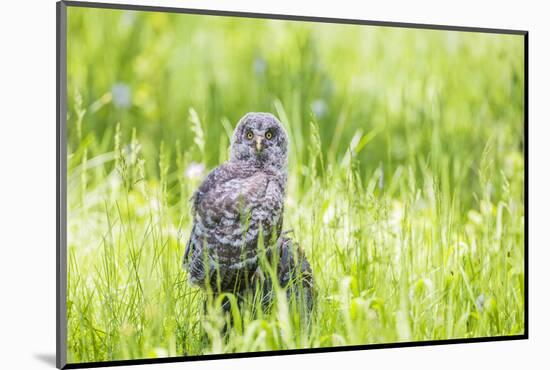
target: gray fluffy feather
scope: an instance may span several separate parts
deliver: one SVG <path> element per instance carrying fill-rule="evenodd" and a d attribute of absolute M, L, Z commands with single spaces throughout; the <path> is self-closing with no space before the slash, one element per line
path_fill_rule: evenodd
<path fill-rule="evenodd" d="M 239 122 L 232 137 L 230 159 L 209 173 L 192 198 L 193 225 L 183 260 L 184 268 L 188 270 L 189 282 L 205 289 L 209 287 L 216 292 L 231 292 L 239 294 L 250 288 L 259 266 L 258 241 L 261 234 L 268 250 L 277 250 L 279 258 L 277 268 L 279 284 L 287 289 L 290 295 L 297 275 L 303 276 L 303 286 L 306 290 L 306 303 L 309 308 L 312 303 L 313 281 L 310 266 L 302 251 L 281 232 L 287 176 L 287 134 L 280 122 L 270 113 L 248 113 Z"/>

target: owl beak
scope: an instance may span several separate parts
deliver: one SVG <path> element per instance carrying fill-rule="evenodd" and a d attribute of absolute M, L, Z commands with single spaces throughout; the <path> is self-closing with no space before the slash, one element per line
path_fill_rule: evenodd
<path fill-rule="evenodd" d="M 262 149 L 262 138 L 260 136 L 256 136 L 256 146 L 257 152 L 260 152 Z"/>

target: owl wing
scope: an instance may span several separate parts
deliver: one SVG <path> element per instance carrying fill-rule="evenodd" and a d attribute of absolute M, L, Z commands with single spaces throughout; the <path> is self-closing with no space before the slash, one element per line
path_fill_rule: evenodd
<path fill-rule="evenodd" d="M 314 302 L 315 296 L 314 282 L 312 269 L 310 264 L 306 257 L 305 253 L 298 244 L 283 233 L 278 239 L 274 252 L 278 254 L 276 269 L 277 275 L 278 285 L 286 291 L 287 298 L 290 302 L 294 298 L 296 303 L 301 304 L 304 311 L 307 315 L 311 314 Z M 272 304 L 275 297 L 273 282 L 270 275 L 265 280 L 261 282 L 263 291 L 262 304 L 266 307 Z"/>
<path fill-rule="evenodd" d="M 279 284 L 287 290 L 287 296 L 289 300 L 293 294 L 298 300 L 304 302 L 308 312 L 312 309 L 314 297 L 314 282 L 312 269 L 310 264 L 306 257 L 305 253 L 298 244 L 288 237 L 281 235 L 277 245 L 279 254 L 279 259 L 277 269 Z"/>

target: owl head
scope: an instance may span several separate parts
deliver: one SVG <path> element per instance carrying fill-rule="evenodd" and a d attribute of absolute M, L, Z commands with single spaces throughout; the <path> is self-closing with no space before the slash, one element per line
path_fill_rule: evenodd
<path fill-rule="evenodd" d="M 285 130 L 276 117 L 269 113 L 261 113 L 251 112 L 242 117 L 234 131 L 231 143 L 231 160 L 236 160 L 249 161 L 258 165 L 266 165 L 285 166 L 287 162 L 287 144 L 288 138 Z"/>

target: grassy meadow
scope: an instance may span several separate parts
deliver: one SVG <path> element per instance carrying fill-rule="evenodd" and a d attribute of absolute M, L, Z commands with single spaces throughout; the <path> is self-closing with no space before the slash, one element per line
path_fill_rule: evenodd
<path fill-rule="evenodd" d="M 68 363 L 175 356 L 522 334 L 524 330 L 524 229 L 523 40 L 522 36 L 325 24 L 74 8 L 68 7 L 68 295 Z M 238 119 L 250 110 L 275 113 L 288 130 L 290 140 L 289 179 L 285 211 L 285 229 L 291 229 L 312 264 L 317 294 L 313 318 L 307 326 L 280 293 L 272 312 L 255 314 L 251 306 L 238 313 L 244 321 L 222 336 L 224 320 L 214 302 L 203 312 L 204 293 L 188 284 L 181 262 L 191 225 L 190 197 L 207 172 L 228 158 L 229 137 Z"/>

